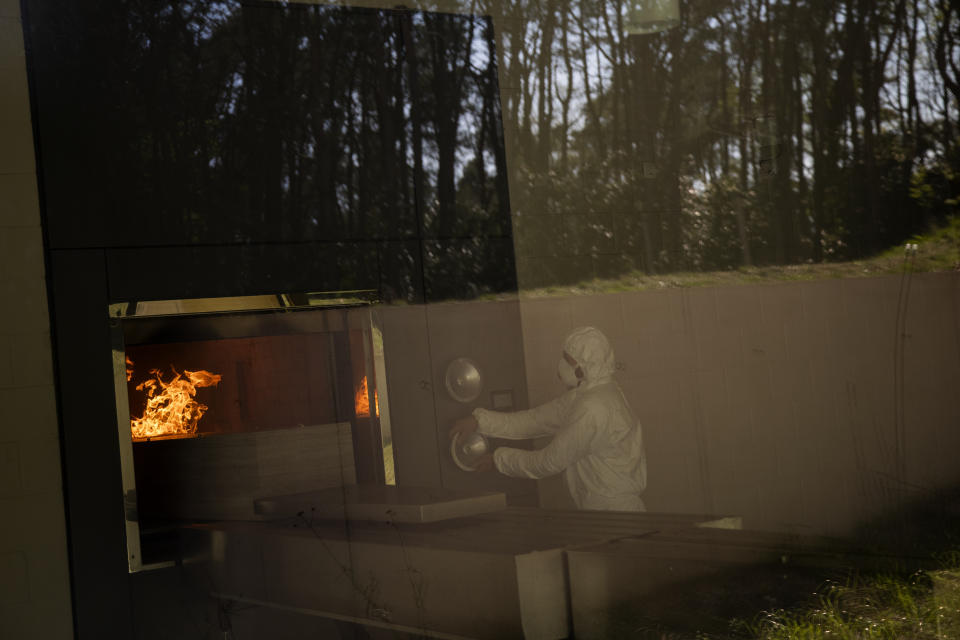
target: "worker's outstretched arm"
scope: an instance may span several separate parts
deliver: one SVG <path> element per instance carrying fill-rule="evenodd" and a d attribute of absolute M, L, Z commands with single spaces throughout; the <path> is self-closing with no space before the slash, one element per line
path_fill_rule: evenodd
<path fill-rule="evenodd" d="M 535 451 L 529 451 L 505 447 L 498 448 L 494 453 L 494 463 L 497 470 L 508 476 L 537 479 L 551 476 L 562 472 L 589 453 L 596 430 L 596 423 L 588 411 L 581 411 L 579 415 L 571 416 L 570 424 L 564 426 L 547 446 Z"/>
<path fill-rule="evenodd" d="M 499 412 L 478 408 L 472 412 L 478 423 L 478 431 L 484 435 L 508 439 L 529 439 L 552 435 L 556 433 L 575 398 L 574 392 L 568 391 L 557 398 L 532 409 L 513 412 Z"/>

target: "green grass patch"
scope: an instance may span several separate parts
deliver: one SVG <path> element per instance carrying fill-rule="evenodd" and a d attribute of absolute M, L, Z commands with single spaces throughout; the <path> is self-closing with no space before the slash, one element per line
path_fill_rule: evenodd
<path fill-rule="evenodd" d="M 841 638 L 850 640 L 899 639 L 936 640 L 960 639 L 960 485 L 906 496 L 901 505 L 862 523 L 849 537 L 841 539 L 809 539 L 797 548 L 755 564 L 734 566 L 688 581 L 671 585 L 639 597 L 629 597 L 610 609 L 607 616 L 608 637 L 638 640 L 801 640 Z"/>
<path fill-rule="evenodd" d="M 585 280 L 574 284 L 550 286 L 523 290 L 521 297 L 529 298 L 610 293 L 692 287 L 719 286 L 880 276 L 902 273 L 907 258 L 905 247 L 900 245 L 869 259 L 844 262 L 827 262 L 777 266 L 746 267 L 725 271 L 699 272 L 681 272 L 665 274 L 648 274 L 638 271 L 632 271 L 616 278 Z M 960 215 L 949 218 L 946 224 L 911 238 L 908 242 L 918 245 L 917 254 L 911 259 L 909 267 L 916 273 L 960 270 Z"/>
<path fill-rule="evenodd" d="M 856 577 L 844 584 L 833 582 L 825 584 L 816 596 L 816 604 L 807 610 L 799 611 L 776 610 L 766 612 L 751 621 L 737 621 L 733 624 L 743 636 L 766 640 L 798 640 L 832 638 L 851 640 L 911 638 L 937 640 L 960 638 L 960 564 L 936 571 L 918 572 L 910 576 L 882 575 L 867 577 Z"/>
<path fill-rule="evenodd" d="M 955 489 L 933 493 L 897 510 L 863 524 L 854 538 L 863 548 L 879 553 L 904 553 L 904 567 L 911 566 L 913 570 L 878 572 L 849 571 L 845 577 L 825 581 L 805 603 L 785 608 L 770 608 L 750 618 L 741 617 L 730 624 L 736 636 L 767 640 L 845 639 L 854 640 L 891 639 L 943 640 L 960 638 L 960 491 Z"/>

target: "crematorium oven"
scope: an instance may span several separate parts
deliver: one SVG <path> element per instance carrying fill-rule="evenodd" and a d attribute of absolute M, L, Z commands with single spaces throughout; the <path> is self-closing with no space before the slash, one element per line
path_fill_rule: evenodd
<path fill-rule="evenodd" d="M 114 346 L 113 356 L 127 536 L 129 571 L 170 565 L 176 557 L 177 529 L 185 523 L 252 519 L 256 499 L 360 483 L 393 484 L 393 465 L 382 341 L 375 314 L 361 291 L 335 295 L 286 295 L 220 299 L 139 302 L 111 305 L 110 312 Z"/>

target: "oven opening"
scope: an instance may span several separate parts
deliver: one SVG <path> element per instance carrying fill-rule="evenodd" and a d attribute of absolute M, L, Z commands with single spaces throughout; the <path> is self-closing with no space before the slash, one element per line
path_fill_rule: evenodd
<path fill-rule="evenodd" d="M 253 504 L 259 499 L 357 484 L 395 484 L 382 338 L 372 300 L 313 294 L 133 303 L 111 306 L 118 424 L 126 513 L 129 571 L 168 566 L 177 561 L 177 530 L 186 523 L 259 519 Z"/>

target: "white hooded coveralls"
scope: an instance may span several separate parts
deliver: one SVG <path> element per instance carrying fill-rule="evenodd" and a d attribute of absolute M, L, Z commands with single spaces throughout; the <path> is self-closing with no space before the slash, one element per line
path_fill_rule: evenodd
<path fill-rule="evenodd" d="M 508 476 L 539 479 L 566 471 L 567 484 L 577 508 L 593 510 L 645 511 L 641 497 L 646 485 L 646 461 L 641 428 L 613 377 L 615 363 L 613 351 L 605 336 L 592 326 L 573 330 L 564 343 L 564 351 L 576 360 L 585 375 L 579 385 L 551 401 L 532 409 L 509 413 L 497 412 L 479 408 L 473 412 L 482 434 L 498 438 L 525 439 L 554 436 L 545 448 L 533 451 L 501 447 L 494 452 L 494 463 L 498 471 Z"/>

